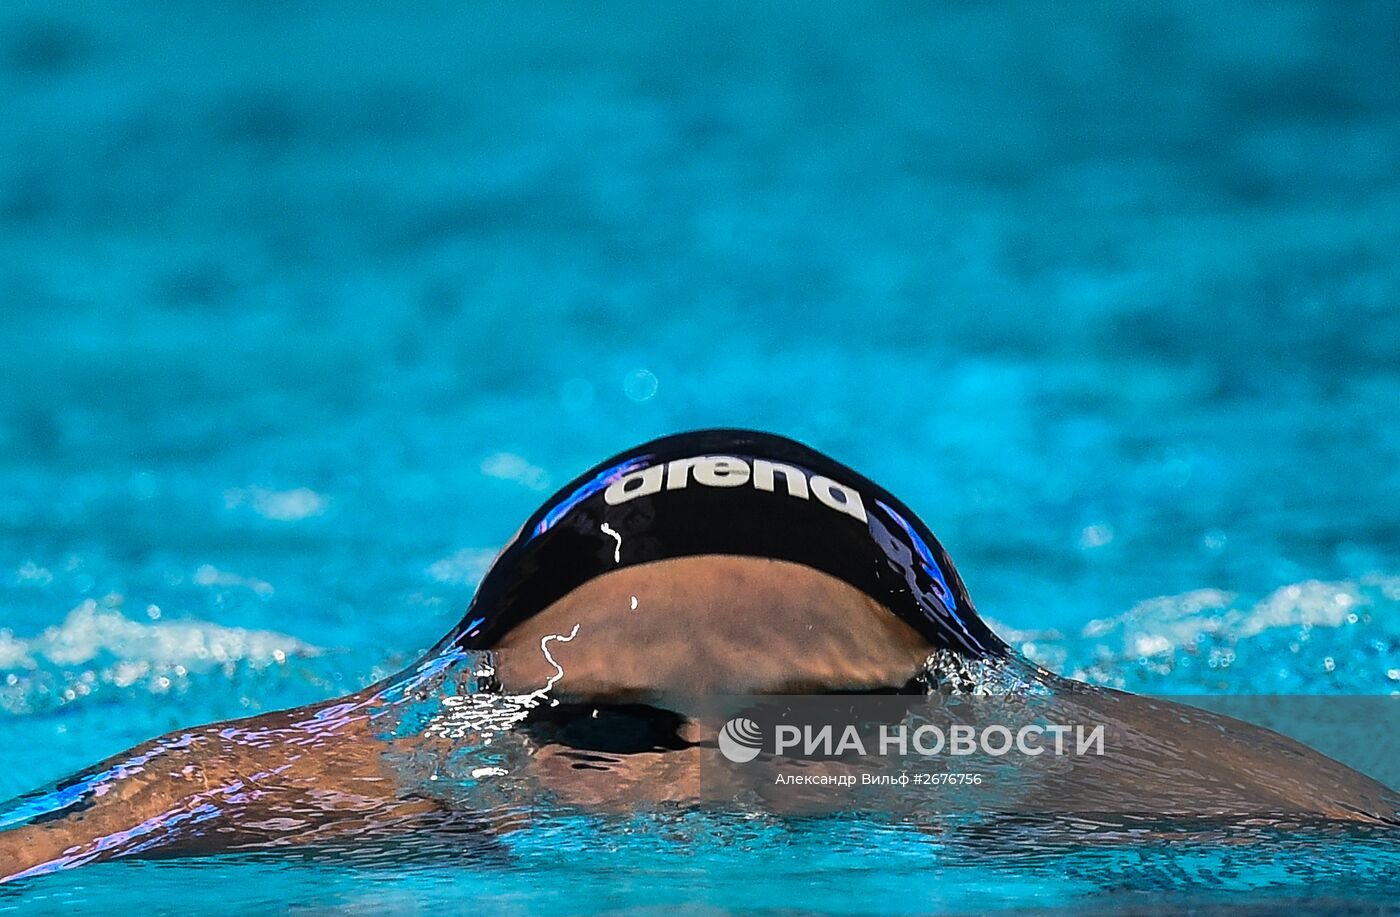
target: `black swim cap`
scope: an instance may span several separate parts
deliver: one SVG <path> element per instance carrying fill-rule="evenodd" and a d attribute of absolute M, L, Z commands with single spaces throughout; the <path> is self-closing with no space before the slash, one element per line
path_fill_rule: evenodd
<path fill-rule="evenodd" d="M 917 517 L 887 491 L 850 469 L 793 440 L 759 432 L 718 429 L 672 435 L 638 446 L 601 463 L 566 486 L 535 512 L 485 575 L 462 622 L 443 644 L 466 649 L 489 649 L 508 631 L 593 578 L 616 569 L 673 558 L 706 555 L 735 555 L 776 559 L 805 565 L 844 581 L 885 606 L 934 645 L 977 657 L 1005 655 L 1006 647 L 980 619 L 947 553 Z"/>

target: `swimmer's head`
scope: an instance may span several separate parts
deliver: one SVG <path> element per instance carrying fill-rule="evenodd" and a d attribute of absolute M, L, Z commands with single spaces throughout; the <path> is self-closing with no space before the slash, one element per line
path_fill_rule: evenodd
<path fill-rule="evenodd" d="M 571 482 L 533 514 L 486 574 L 464 619 L 443 644 L 456 648 L 512 651 L 521 682 L 536 683 L 554 671 L 538 648 L 550 634 L 567 635 L 578 624 L 580 646 L 569 645 L 569 691 L 643 692 L 658 685 L 693 692 L 866 688 L 903 683 L 931 651 L 946 650 L 967 657 L 1004 656 L 1007 648 L 980 619 L 947 553 L 917 517 L 883 488 L 816 451 L 786 438 L 751 431 L 707 430 L 657 439 L 609 459 Z"/>

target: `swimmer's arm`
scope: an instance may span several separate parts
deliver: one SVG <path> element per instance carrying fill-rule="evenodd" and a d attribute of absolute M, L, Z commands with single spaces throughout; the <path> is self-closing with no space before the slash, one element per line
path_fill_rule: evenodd
<path fill-rule="evenodd" d="M 287 805 L 298 795 L 317 793 L 329 818 L 341 817 L 370 803 L 381 803 L 392 791 L 377 769 L 378 758 L 361 717 L 342 714 L 356 702 L 352 699 L 176 732 L 137 746 L 45 791 L 21 797 L 0 812 L 0 881 L 42 874 L 90 862 L 177 846 L 184 850 L 197 845 L 201 837 L 217 831 L 225 844 L 235 841 L 257 820 L 247 815 L 250 809 L 277 807 L 270 796 Z M 307 822 L 306 829 L 324 828 Z"/>
<path fill-rule="evenodd" d="M 195 731 L 174 733 L 129 750 L 59 784 L 54 789 L 22 796 L 0 818 L 0 823 L 16 826 L 0 833 L 0 879 L 39 875 L 70 866 L 144 850 L 167 842 L 217 814 L 218 799 L 237 783 L 237 763 L 221 745 L 214 726 Z"/>

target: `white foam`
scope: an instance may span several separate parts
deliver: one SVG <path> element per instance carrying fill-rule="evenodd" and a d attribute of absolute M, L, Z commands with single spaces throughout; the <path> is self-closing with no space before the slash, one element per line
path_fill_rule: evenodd
<path fill-rule="evenodd" d="M 1168 676 L 1184 664 L 1192 670 L 1186 681 L 1221 691 L 1228 679 L 1266 678 L 1256 664 L 1248 673 L 1226 676 L 1244 647 L 1255 647 L 1266 653 L 1303 654 L 1286 666 L 1303 678 L 1315 670 L 1334 671 L 1336 648 L 1376 638 L 1367 636 L 1388 617 L 1393 602 L 1400 601 L 1400 577 L 1377 572 L 1351 579 L 1334 581 L 1306 580 L 1281 586 L 1254 602 L 1222 590 L 1208 588 L 1146 599 L 1121 614 L 1091 621 L 1076 635 L 1062 636 L 1050 631 L 1015 634 L 1012 640 L 1030 660 L 1076 678 L 1122 687 Z M 1377 662 L 1369 649 L 1358 658 L 1352 672 L 1378 672 L 1388 679 L 1393 662 Z M 1355 631 L 1322 640 L 1322 631 L 1340 631 L 1355 626 Z M 1308 646 L 1321 647 L 1310 655 Z"/>
<path fill-rule="evenodd" d="M 32 584 L 42 586 L 50 585 L 55 577 L 50 570 L 40 566 L 31 561 L 27 561 L 16 570 L 16 581 L 23 584 Z"/>
<path fill-rule="evenodd" d="M 204 564 L 197 569 L 194 576 L 195 583 L 204 586 L 235 587 L 247 588 L 261 598 L 270 598 L 275 591 L 270 583 L 256 578 L 242 576 L 221 570 L 209 564 Z"/>
<path fill-rule="evenodd" d="M 495 557 L 497 552 L 489 549 L 464 548 L 431 564 L 427 570 L 428 575 L 438 582 L 455 585 L 474 586 L 488 570 Z"/>
<path fill-rule="evenodd" d="M 1170 651 L 1174 647 L 1194 642 L 1200 634 L 1218 632 L 1227 625 L 1228 612 L 1236 597 L 1234 593 L 1213 589 L 1199 589 L 1176 595 L 1155 597 L 1143 601 L 1118 616 L 1093 620 L 1082 629 L 1082 636 L 1092 639 L 1118 637 L 1129 655 L 1151 655 Z"/>
<path fill-rule="evenodd" d="M 1110 654 L 1132 657 L 1164 656 L 1207 639 L 1230 643 L 1279 629 L 1336 628 L 1356 621 L 1356 610 L 1371 603 L 1356 581 L 1329 582 L 1310 580 L 1283 586 L 1247 608 L 1237 606 L 1235 594 L 1213 589 L 1203 589 L 1145 600 L 1119 616 L 1091 621 L 1081 632 L 1082 637 L 1106 641 Z"/>
<path fill-rule="evenodd" d="M 1356 620 L 1355 613 L 1357 608 L 1369 604 L 1369 599 L 1362 595 L 1356 582 L 1349 581 L 1333 582 L 1311 580 L 1279 588 L 1252 608 L 1239 622 L 1237 633 L 1238 637 L 1248 637 L 1275 628 L 1314 627 L 1338 627 Z"/>
<path fill-rule="evenodd" d="M 330 499 L 306 487 L 280 491 L 254 487 L 230 489 L 224 493 L 225 506 L 232 509 L 248 504 L 259 516 L 278 521 L 297 521 L 325 514 L 329 505 Z"/>
<path fill-rule="evenodd" d="M 499 452 L 486 457 L 481 463 L 480 470 L 484 475 L 518 483 L 534 491 L 541 491 L 548 487 L 550 479 L 547 471 L 516 454 L 507 452 Z"/>
<path fill-rule="evenodd" d="M 235 661 L 262 664 L 281 662 L 291 656 L 319 655 L 320 648 L 283 633 L 222 626 L 203 621 L 181 621 L 145 623 L 127 618 L 113 603 L 86 600 L 70 611 L 63 622 L 31 638 L 16 637 L 10 630 L 0 630 L 0 669 L 31 669 L 82 666 L 100 659 L 108 664 L 111 680 L 129 683 L 142 675 L 164 667 L 181 666 L 193 671 Z"/>
<path fill-rule="evenodd" d="M 1385 575 L 1378 573 L 1371 573 L 1361 579 L 1361 584 L 1379 589 L 1384 597 L 1391 601 L 1400 601 L 1400 576 Z"/>

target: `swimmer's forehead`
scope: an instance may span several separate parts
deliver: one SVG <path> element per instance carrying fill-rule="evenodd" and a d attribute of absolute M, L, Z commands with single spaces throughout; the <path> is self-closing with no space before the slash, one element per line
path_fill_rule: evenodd
<path fill-rule="evenodd" d="M 672 558 L 717 555 L 760 557 L 806 565 L 852 585 L 892 611 L 936 644 L 979 655 L 999 650 L 1000 644 L 977 618 L 948 555 L 918 519 L 887 491 L 850 469 L 795 441 L 749 431 L 713 430 L 669 437 L 640 446 L 598 465 L 561 490 L 530 517 L 487 574 L 456 638 L 467 647 L 487 647 L 508 630 L 587 581 L 613 570 Z"/>
<path fill-rule="evenodd" d="M 687 712 L 686 699 L 723 694 L 802 693 L 824 689 L 867 690 L 905 685 L 921 668 L 929 652 L 929 642 L 867 596 L 847 584 L 804 565 L 750 557 L 702 556 L 672 559 L 618 569 L 595 578 L 505 634 L 497 644 L 496 674 L 507 693 L 527 693 L 553 680 L 552 697 L 568 699 L 630 699 L 654 704 L 667 697 L 666 709 Z"/>

